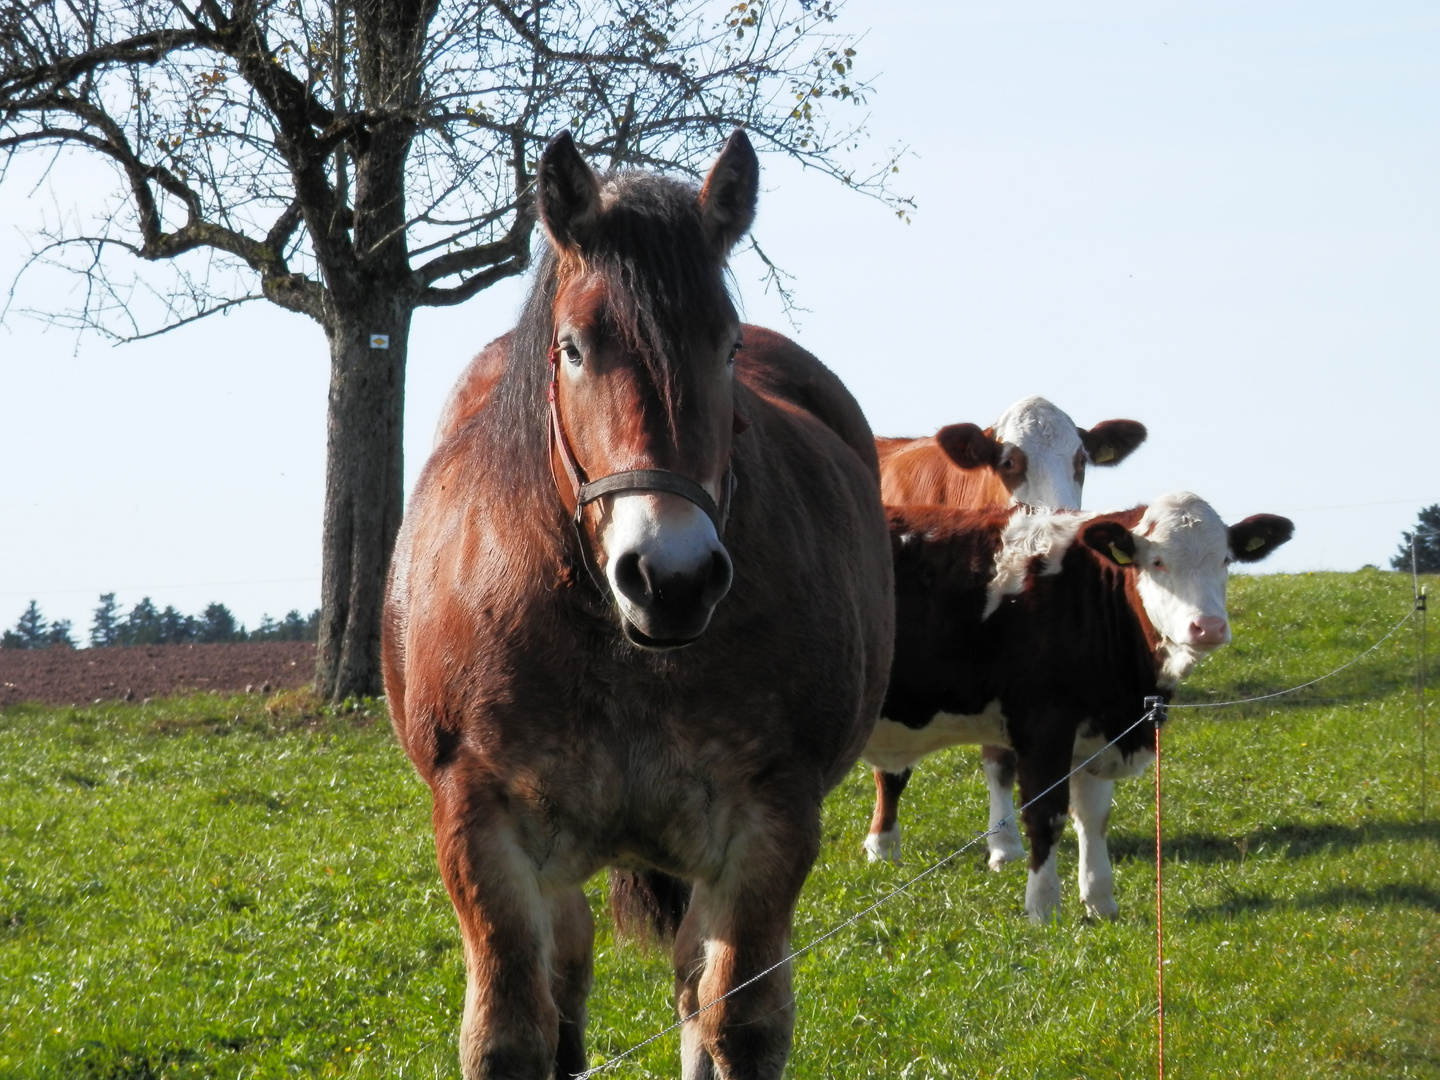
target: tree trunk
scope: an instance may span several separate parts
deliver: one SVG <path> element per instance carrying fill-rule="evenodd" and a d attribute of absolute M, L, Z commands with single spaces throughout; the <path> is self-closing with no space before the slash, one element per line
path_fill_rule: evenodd
<path fill-rule="evenodd" d="M 316 691 L 328 701 L 382 693 L 380 655 L 382 606 L 388 564 L 401 519 L 403 504 L 403 456 L 402 433 L 405 363 L 412 308 L 393 292 L 374 295 L 369 303 L 337 306 L 330 330 L 331 374 L 328 408 L 326 488 L 323 533 L 322 591 Z M 388 348 L 375 347 L 375 335 L 388 335 Z"/>

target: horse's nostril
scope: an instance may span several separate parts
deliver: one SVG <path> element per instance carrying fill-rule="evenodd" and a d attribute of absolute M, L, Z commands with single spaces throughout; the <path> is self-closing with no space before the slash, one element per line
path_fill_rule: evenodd
<path fill-rule="evenodd" d="M 615 587 L 629 600 L 638 606 L 647 607 L 652 603 L 654 598 L 652 585 L 642 561 L 641 555 L 635 552 L 627 552 L 618 558 L 614 572 Z"/>
<path fill-rule="evenodd" d="M 709 573 L 703 592 L 703 599 L 705 603 L 713 605 L 727 594 L 731 586 L 733 578 L 733 565 L 726 551 L 721 547 L 712 554 Z"/>

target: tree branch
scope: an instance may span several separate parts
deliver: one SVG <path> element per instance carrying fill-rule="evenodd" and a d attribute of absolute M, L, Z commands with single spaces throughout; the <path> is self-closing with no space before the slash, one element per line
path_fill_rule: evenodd
<path fill-rule="evenodd" d="M 452 306 L 468 300 L 500 280 L 523 273 L 529 266 L 528 246 L 523 256 L 513 257 L 467 279 L 456 287 L 445 289 L 430 287 L 421 291 L 416 300 L 417 306 Z"/>

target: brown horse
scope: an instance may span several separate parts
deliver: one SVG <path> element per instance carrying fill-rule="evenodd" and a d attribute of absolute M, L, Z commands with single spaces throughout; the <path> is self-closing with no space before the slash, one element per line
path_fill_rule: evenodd
<path fill-rule="evenodd" d="M 465 1077 L 568 1077 L 585 1070 L 584 1031 L 594 924 L 580 886 L 602 866 L 625 870 L 613 899 L 679 920 L 673 951 L 678 1014 L 687 1016 L 785 957 L 796 896 L 818 851 L 820 801 L 856 759 L 873 726 L 890 668 L 894 619 L 890 551 L 868 427 L 839 382 L 797 347 L 775 360 L 806 393 L 784 398 L 733 362 L 742 332 L 723 280 L 728 253 L 753 220 L 759 166 L 747 138 L 734 134 L 701 188 L 637 172 L 598 178 L 564 134 L 548 146 L 538 168 L 539 216 L 549 241 L 518 328 L 483 352 L 458 386 L 406 514 L 390 574 L 384 648 L 386 686 L 397 736 L 432 792 L 438 863 L 460 922 L 468 974 L 459 1050 Z M 795 1012 L 786 965 L 683 1025 L 682 1056 L 685 1077 L 778 1077 L 788 1056 Z"/>

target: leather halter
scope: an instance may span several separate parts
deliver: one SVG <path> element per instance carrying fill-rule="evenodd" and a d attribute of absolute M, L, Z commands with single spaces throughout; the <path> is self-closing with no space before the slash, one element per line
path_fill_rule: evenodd
<path fill-rule="evenodd" d="M 553 344 L 549 354 L 551 376 L 547 392 L 549 415 L 549 438 L 552 451 L 558 450 L 575 502 L 573 520 L 583 559 L 594 581 L 604 593 L 608 587 L 589 556 L 583 533 L 582 519 L 585 506 L 605 496 L 619 492 L 656 491 L 677 495 L 697 506 L 710 518 L 718 538 L 723 538 L 733 492 L 737 482 L 732 462 L 728 463 L 722 486 L 721 502 L 718 507 L 709 493 L 698 483 L 673 471 L 661 469 L 640 469 L 619 471 L 591 481 L 576 459 L 560 420 L 558 408 L 558 382 L 559 346 Z M 738 433 L 748 427 L 748 422 L 736 412 L 733 429 Z"/>

